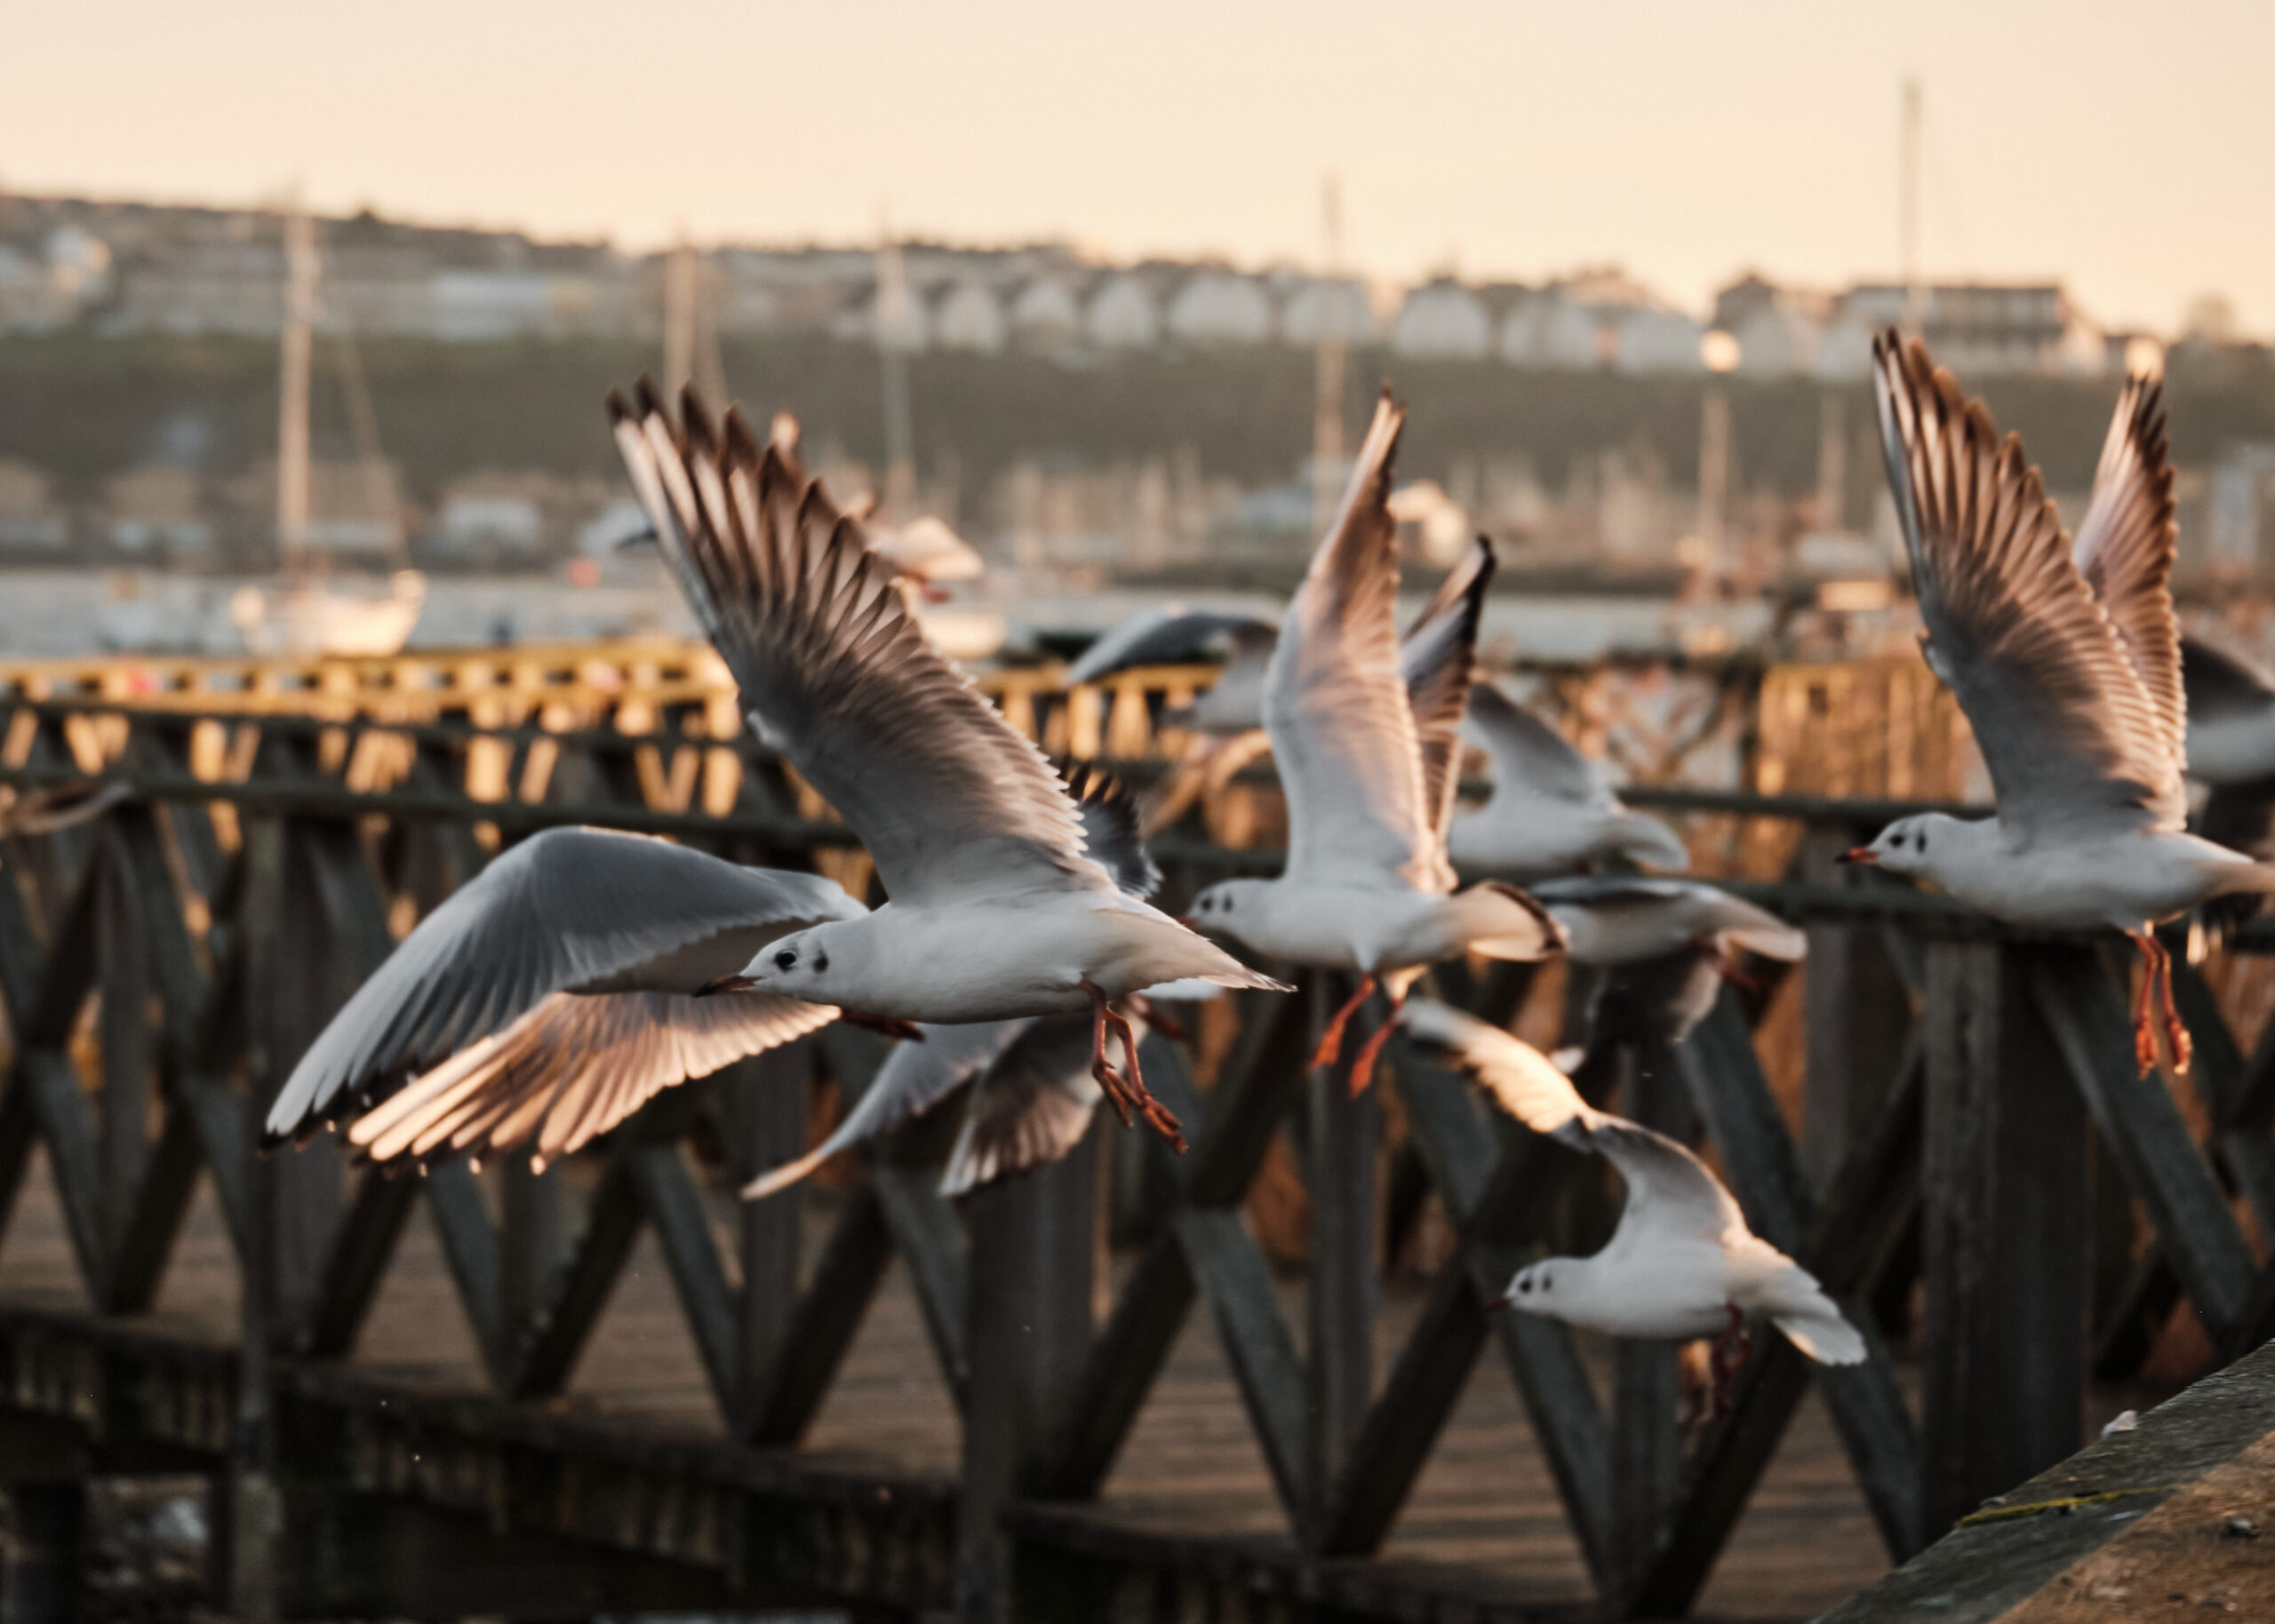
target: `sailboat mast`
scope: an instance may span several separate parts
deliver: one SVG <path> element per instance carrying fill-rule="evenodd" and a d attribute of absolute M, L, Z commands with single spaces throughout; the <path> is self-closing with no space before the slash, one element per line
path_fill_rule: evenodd
<path fill-rule="evenodd" d="M 311 341 L 318 270 L 313 220 L 305 209 L 296 206 L 284 220 L 285 304 L 281 354 L 281 394 L 278 434 L 277 539 L 287 579 L 296 582 L 306 570 L 310 513 L 309 412 Z"/>
<path fill-rule="evenodd" d="M 1343 479 L 1345 346 L 1344 288 L 1341 279 L 1341 217 L 1338 180 L 1331 174 L 1325 179 L 1322 196 L 1323 260 L 1315 361 L 1314 439 L 1313 451 L 1313 535 L 1321 534 L 1332 515 Z"/>

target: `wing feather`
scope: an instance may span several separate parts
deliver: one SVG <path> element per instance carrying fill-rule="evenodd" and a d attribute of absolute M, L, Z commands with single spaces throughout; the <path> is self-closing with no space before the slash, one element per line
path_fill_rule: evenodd
<path fill-rule="evenodd" d="M 2079 525 L 2073 549 L 2073 560 L 2109 617 L 2147 691 L 2178 764 L 2184 766 L 2187 705 L 2183 677 L 2180 631 L 2169 586 L 2177 539 L 2174 482 L 2161 385 L 2154 379 L 2133 376 L 2121 392 L 2104 443 L 2087 512 Z"/>
<path fill-rule="evenodd" d="M 1457 567 L 1447 577 L 1401 645 L 1401 665 L 1419 744 L 1423 778 L 1423 804 L 1443 861 L 1444 840 L 1458 798 L 1462 725 L 1471 697 L 1474 678 L 1474 652 L 1485 597 L 1497 564 L 1490 541 L 1481 534 Z"/>
<path fill-rule="evenodd" d="M 1386 394 L 1380 400 L 1342 502 L 1281 625 L 1266 679 L 1264 719 L 1289 805 L 1291 832 L 1286 871 L 1289 876 L 1330 872 L 1345 880 L 1376 875 L 1426 889 L 1447 890 L 1451 883 L 1425 808 L 1420 744 L 1400 666 L 1395 601 L 1399 576 L 1394 522 L 1387 509 L 1393 460 L 1405 417 Z"/>
<path fill-rule="evenodd" d="M 859 525 L 840 514 L 822 490 L 774 447 L 762 447 L 736 410 L 718 430 L 690 390 L 678 425 L 643 380 L 636 404 L 609 397 L 619 449 L 684 593 L 733 673 L 756 729 L 859 834 L 895 900 L 932 899 L 983 890 L 998 899 L 1024 888 L 1113 890 L 1114 881 L 1084 851 L 1081 817 L 1047 760 L 926 641 L 885 564 L 867 548 Z"/>
<path fill-rule="evenodd" d="M 657 838 L 573 826 L 545 831 L 508 849 L 428 915 L 348 999 L 297 1063 L 272 1108 L 265 1130 L 269 1142 L 307 1134 L 364 1105 L 408 1073 L 431 1069 L 469 1044 L 511 1023 L 554 992 L 573 988 L 631 991 L 643 984 L 689 991 L 742 967 L 771 937 L 824 920 L 856 917 L 864 910 L 832 881 L 814 875 L 747 868 Z"/>
<path fill-rule="evenodd" d="M 2183 825 L 2186 800 L 2167 728 L 2105 610 L 2077 569 L 2052 505 L 2014 436 L 2001 442 L 1986 408 L 1964 397 L 1950 371 L 1935 368 L 1923 346 L 1888 334 L 1876 341 L 1876 378 L 1884 450 L 1912 562 L 1931 666 L 1952 689 L 1976 734 L 1995 787 L 2001 819 L 2027 840 L 2080 823 L 2103 829 L 2115 820 L 2169 831 Z"/>
<path fill-rule="evenodd" d="M 502 1031 L 482 1038 L 408 1085 L 350 1126 L 348 1142 L 377 1165 L 424 1165 L 461 1154 L 487 1155 L 530 1147 L 540 1163 L 568 1154 L 621 1121 L 662 1089 L 813 1031 L 836 1017 L 837 1010 L 763 992 L 730 992 L 706 999 L 654 991 L 595 994 L 555 992 Z"/>

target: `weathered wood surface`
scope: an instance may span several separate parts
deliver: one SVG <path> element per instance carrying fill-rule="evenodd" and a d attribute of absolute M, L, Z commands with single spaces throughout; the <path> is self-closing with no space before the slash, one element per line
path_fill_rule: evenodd
<path fill-rule="evenodd" d="M 1944 1624 L 2083 1624 L 2087 1621 L 2212 1617 L 2275 1618 L 2275 1345 L 2247 1357 L 2142 1416 L 2133 1430 L 2111 1434 L 1982 1506 L 1918 1558 L 1828 1614 L 1821 1624 L 1910 1624 L 1929 1617 Z"/>
<path fill-rule="evenodd" d="M 1435 1584 L 1580 1604 L 1592 1594 L 1589 1577 L 1505 1365 L 1481 1358 L 1457 1390 L 1449 1426 L 1424 1462 L 1381 1555 L 1396 1567 L 1441 1572 Z M 1144 1535 L 1176 1539 L 1245 1537 L 1286 1550 L 1286 1518 L 1207 1314 L 1188 1315 L 1090 1514 Z M 1829 1421 L 1815 1399 L 1804 1400 L 1700 1599 L 1700 1614 L 1722 1620 L 1801 1620 L 1886 1572 L 1888 1560 Z M 798 1459 L 855 1475 L 950 1481 L 959 1469 L 960 1428 L 904 1267 L 895 1262 L 820 1405 Z M 724 1437 L 726 1431 L 652 1234 L 644 1230 L 566 1389 L 574 1407 L 670 1437 Z M 396 1260 L 379 1289 L 347 1369 L 429 1395 L 480 1389 L 483 1357 L 451 1284 L 429 1213 L 412 1207 Z M 153 1330 L 231 1342 L 239 1279 L 208 1184 L 202 1183 L 156 1304 Z M 0 1249 L 0 1300 L 85 1308 L 44 1158 L 35 1157 L 18 1219 Z M 1374 1359 L 1387 1371 L 1426 1303 L 1426 1286 L 1393 1279 L 1374 1335 Z M 858 1194 L 850 1190 L 816 1198 L 808 1221 L 825 1227 Z M 1289 1324 L 1304 1323 L 1300 1285 L 1281 1281 L 1277 1295 Z M 706 1190 L 715 1228 L 725 1233 L 735 1219 L 722 1190 Z M 1589 1368 L 1608 1381 L 1608 1349 L 1589 1349 Z M 564 1192 L 573 1216 L 595 1192 L 573 1184 Z"/>

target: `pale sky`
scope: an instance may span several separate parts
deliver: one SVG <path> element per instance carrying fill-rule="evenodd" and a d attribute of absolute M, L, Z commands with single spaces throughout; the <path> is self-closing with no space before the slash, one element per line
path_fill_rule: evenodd
<path fill-rule="evenodd" d="M 2058 0 L 1755 4 L 1596 0 L 1592 4 L 1146 4 L 1114 8 L 1067 0 L 808 0 L 794 8 L 705 0 L 386 0 L 380 4 L 0 0 L 0 187 L 179 201 L 259 202 L 299 180 L 315 206 L 592 237 L 645 249 L 690 231 L 698 242 L 870 241 L 887 213 L 897 229 L 978 243 L 1062 236 L 1114 256 L 1220 254 L 1242 263 L 1317 259 L 1321 176 L 1341 177 L 1349 262 L 1374 277 L 1406 279 L 1452 265 L 1467 276 L 1531 279 L 1611 260 L 1693 306 L 1742 268 L 1827 285 L 1895 271 L 1898 83 L 1916 72 L 1927 92 L 1923 263 L 1928 275 L 2062 278 L 2103 323 L 2172 330 L 2194 295 L 2224 291 L 2254 333 L 2275 333 L 2275 13 L 2263 0 L 2189 0 L 2123 7 Z"/>

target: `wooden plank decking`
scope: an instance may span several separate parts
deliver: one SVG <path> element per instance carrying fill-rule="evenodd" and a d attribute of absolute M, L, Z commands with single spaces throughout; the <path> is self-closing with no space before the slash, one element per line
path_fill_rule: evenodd
<path fill-rule="evenodd" d="M 1589 1600 L 1586 1574 L 1504 1363 L 1478 1360 L 1456 1412 L 1381 1556 L 1386 1564 L 1465 1569 L 1483 1593 L 1543 1602 Z M 1285 1521 L 1207 1314 L 1193 1314 L 1104 1490 L 1099 1508 L 1126 1527 L 1163 1534 L 1283 1536 Z M 1698 1615 L 1720 1620 L 1798 1620 L 1811 1617 L 1885 1573 L 1888 1563 L 1828 1420 L 1813 1397 L 1784 1439 L 1702 1598 Z M 901 1266 L 896 1262 L 824 1405 L 803 1454 L 851 1471 L 953 1478 L 957 1462 L 958 1424 Z M 571 1385 L 571 1402 L 664 1432 L 716 1437 L 721 1426 L 651 1231 L 644 1234 Z M 482 1390 L 479 1357 L 422 1205 L 415 1213 L 352 1361 L 360 1373 L 421 1390 Z M 234 1341 L 239 1279 L 210 1190 L 202 1188 L 146 1327 L 227 1345 Z M 0 1301 L 85 1310 L 60 1206 L 43 1164 L 35 1167 L 0 1250 Z M 1421 1302 L 1422 1283 L 1401 1276 L 1388 1281 L 1377 1327 L 1377 1370 L 1387 1368 Z M 823 1228 L 836 1192 L 816 1191 L 809 1222 Z M 1288 1320 L 1301 1326 L 1300 1284 L 1289 1284 Z M 729 1198 L 714 1189 L 714 1219 L 724 1230 Z"/>

